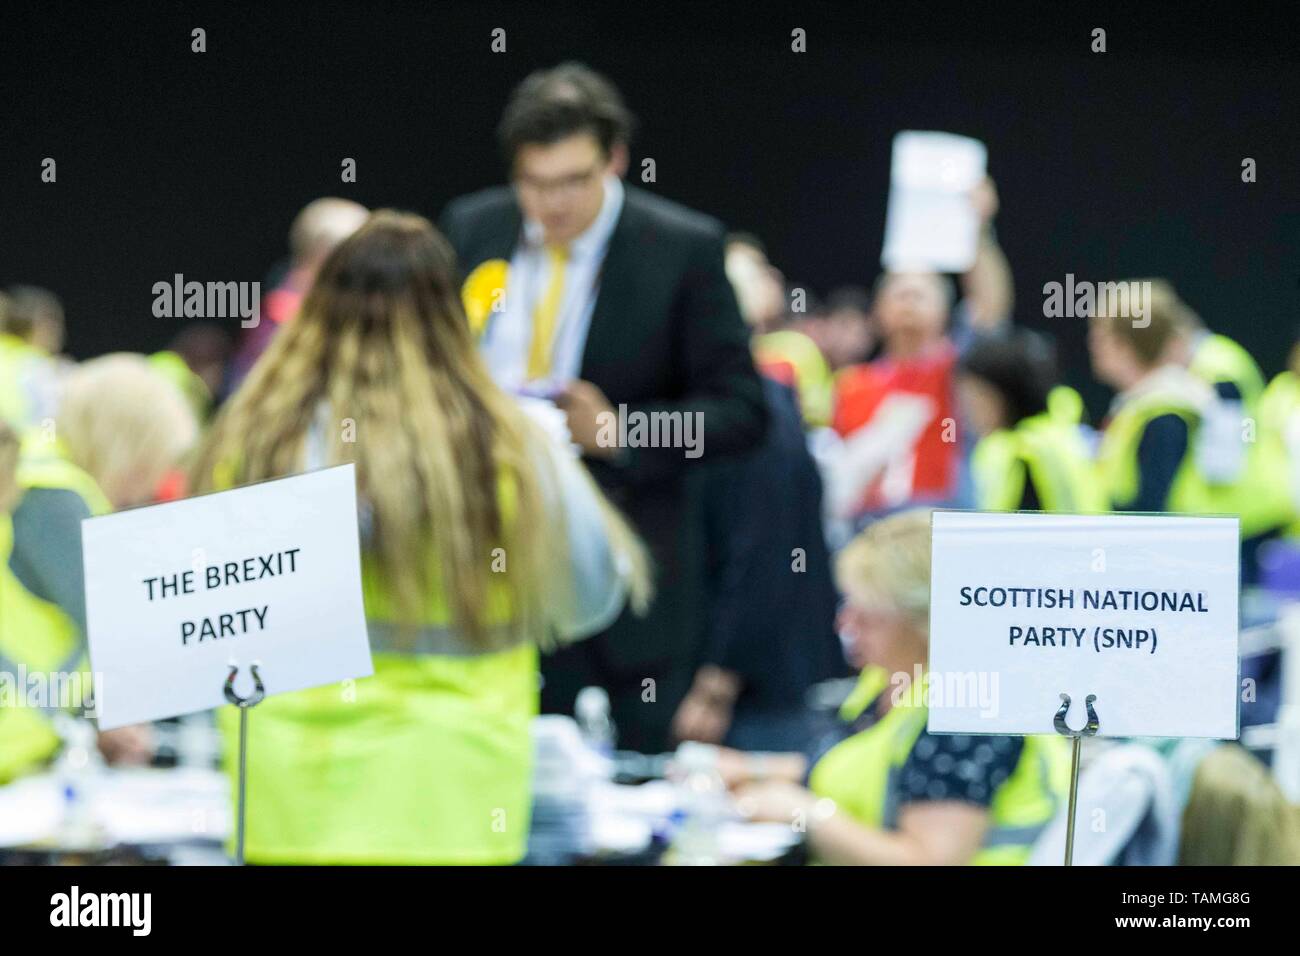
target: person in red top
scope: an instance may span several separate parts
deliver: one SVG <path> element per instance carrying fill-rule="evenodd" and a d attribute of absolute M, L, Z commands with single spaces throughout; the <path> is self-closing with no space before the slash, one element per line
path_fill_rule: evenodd
<path fill-rule="evenodd" d="M 958 355 L 977 336 L 998 333 L 1009 321 L 1014 291 L 1009 267 L 991 228 L 998 203 L 992 180 L 987 180 L 971 194 L 982 223 L 976 261 L 961 278 L 963 299 L 953 307 L 952 285 L 945 276 L 925 271 L 888 271 L 878 279 L 873 300 L 873 313 L 882 338 L 883 352 L 877 360 L 845 369 L 836 379 L 832 425 L 848 446 L 874 444 L 874 453 L 857 458 L 871 463 L 860 465 L 862 492 L 854 509 L 856 516 L 885 512 L 913 503 L 951 501 L 957 493 L 962 451 L 955 410 L 953 374 Z"/>

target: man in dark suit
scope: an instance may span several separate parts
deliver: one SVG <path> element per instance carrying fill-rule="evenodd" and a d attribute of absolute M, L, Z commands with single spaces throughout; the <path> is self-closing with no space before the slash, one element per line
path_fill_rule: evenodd
<path fill-rule="evenodd" d="M 452 201 L 439 223 L 456 250 L 465 277 L 467 313 L 495 379 L 509 390 L 552 398 L 567 416 L 568 428 L 595 477 L 647 541 L 656 564 L 656 600 L 646 618 L 623 614 L 606 633 L 544 659 L 543 711 L 571 713 L 577 689 L 594 683 L 610 693 L 620 746 L 654 753 L 671 745 L 669 724 L 692 679 L 702 613 L 703 544 L 695 491 L 702 464 L 755 447 L 765 431 L 766 410 L 736 301 L 724 270 L 724 229 L 711 218 L 620 182 L 627 168 L 632 119 L 613 84 L 581 65 L 567 64 L 530 75 L 513 93 L 498 130 L 513 186 L 490 189 Z"/>

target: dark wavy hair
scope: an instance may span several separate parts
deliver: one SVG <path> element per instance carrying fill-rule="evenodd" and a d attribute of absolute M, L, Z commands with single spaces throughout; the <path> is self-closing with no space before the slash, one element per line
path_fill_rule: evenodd
<path fill-rule="evenodd" d="M 635 127 L 635 119 L 625 106 L 618 90 L 610 80 L 581 63 L 567 62 L 552 68 L 535 71 L 523 80 L 513 91 L 497 129 L 497 136 L 507 166 L 512 166 L 520 147 L 530 144 L 550 144 L 581 132 L 591 132 L 607 157 L 615 144 L 629 142 Z"/>
<path fill-rule="evenodd" d="M 1043 336 L 1022 329 L 1005 337 L 982 340 L 970 347 L 961 360 L 961 371 L 980 379 L 996 389 L 1005 402 L 1009 427 L 1013 427 L 1023 419 L 1047 410 L 1049 393 L 1057 381 L 1055 350 Z"/>

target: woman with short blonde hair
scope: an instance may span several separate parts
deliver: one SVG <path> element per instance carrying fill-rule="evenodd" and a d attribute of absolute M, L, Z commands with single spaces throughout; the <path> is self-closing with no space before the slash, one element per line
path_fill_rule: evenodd
<path fill-rule="evenodd" d="M 7 428 L 0 440 L 0 672 L 23 666 L 30 670 L 67 673 L 84 669 L 86 617 L 80 526 L 85 518 L 152 501 L 164 475 L 179 465 L 198 435 L 195 419 L 181 393 L 140 355 L 116 354 L 89 361 L 70 372 L 57 416 L 24 435 L 19 446 Z M 0 783 L 40 766 L 58 751 L 60 740 L 46 714 L 31 708 L 0 713 Z M 98 743 L 108 759 L 143 762 L 154 750 L 147 724 L 103 732 Z"/>
<path fill-rule="evenodd" d="M 67 376 L 54 422 L 54 438 L 65 447 L 68 460 L 93 477 L 115 508 L 130 507 L 150 502 L 162 478 L 188 455 L 198 437 L 198 423 L 190 405 L 176 386 L 156 370 L 143 355 L 116 352 L 80 364 Z"/>
<path fill-rule="evenodd" d="M 738 805 L 754 819 L 803 824 L 813 856 L 821 862 L 873 865 L 962 864 L 1016 864 L 1026 862 L 1035 837 L 1054 815 L 1069 771 L 1062 739 L 928 734 L 927 677 L 931 550 L 931 511 L 920 509 L 896 514 L 873 523 L 841 551 L 836 562 L 837 581 L 847 601 L 839 619 L 853 664 L 861 669 L 860 681 L 840 710 L 840 725 L 801 754 L 768 755 L 722 754 L 723 773 L 737 792 Z"/>

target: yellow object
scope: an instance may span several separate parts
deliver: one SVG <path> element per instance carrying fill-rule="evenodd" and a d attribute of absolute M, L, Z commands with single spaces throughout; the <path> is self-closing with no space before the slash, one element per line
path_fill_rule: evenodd
<path fill-rule="evenodd" d="M 831 416 L 833 381 L 831 371 L 820 349 L 810 337 L 800 332 L 786 329 L 760 335 L 754 340 L 753 349 L 755 360 L 758 366 L 788 364 L 792 369 L 803 418 L 807 427 L 814 428 L 828 425 Z"/>
<path fill-rule="evenodd" d="M 832 799 L 841 810 L 866 827 L 894 829 L 899 808 L 893 803 L 893 786 L 926 724 L 928 712 L 923 699 L 924 680 L 901 693 L 886 714 L 870 726 L 831 748 L 813 767 L 809 780 L 810 788 L 820 796 Z M 1051 821 L 1062 802 L 1069 780 L 1069 754 L 1064 738 L 1045 736 L 1026 736 L 1020 759 L 1011 775 L 996 788 L 989 808 L 990 824 L 983 846 L 971 862 L 978 865 L 1019 865 L 1025 863 L 1039 833 Z M 856 720 L 880 695 L 854 692 L 841 712 L 841 719 Z M 863 670 L 859 687 L 879 688 L 882 671 L 878 668 Z M 972 746 L 981 746 L 977 736 Z M 882 693 L 895 693 L 887 687 Z"/>
<path fill-rule="evenodd" d="M 148 359 L 152 367 L 176 386 L 188 402 L 198 421 L 205 421 L 212 407 L 212 394 L 203 379 L 192 371 L 181 355 L 173 351 L 165 350 L 148 355 Z"/>
<path fill-rule="evenodd" d="M 1286 475 L 1286 453 L 1280 434 L 1267 430 L 1261 404 L 1265 390 L 1263 373 L 1247 350 L 1227 336 L 1212 333 L 1202 336 L 1196 345 L 1188 368 L 1191 373 L 1213 387 L 1223 383 L 1232 383 L 1241 397 L 1243 441 L 1247 444 L 1242 474 L 1232 483 L 1208 483 L 1208 511 L 1240 515 L 1242 536 L 1247 538 L 1287 525 L 1295 520 L 1296 515 Z M 1246 434 L 1247 427 L 1254 429 L 1254 434 Z"/>
<path fill-rule="evenodd" d="M 0 514 L 0 670 L 15 675 L 14 691 L 21 701 L 6 701 L 0 693 L 0 785 L 42 765 L 54 755 L 61 743 L 45 710 L 24 706 L 28 683 L 16 681 L 20 666 L 33 675 L 45 675 L 45 684 L 52 692 L 79 671 L 82 691 L 90 685 L 81 633 L 73 620 L 62 609 L 28 591 L 10 569 L 13 544 L 13 526 L 10 514 Z M 21 491 L 40 488 L 71 490 L 83 498 L 92 514 L 108 513 L 111 507 L 91 477 L 66 460 L 57 444 L 34 436 L 24 441 L 16 478 Z"/>
<path fill-rule="evenodd" d="M 1196 469 L 1193 443 L 1201 422 L 1201 413 L 1192 403 L 1171 392 L 1167 394 L 1152 392 L 1128 402 L 1118 409 L 1103 434 L 1096 463 L 1102 486 L 1112 505 L 1118 507 L 1131 503 L 1139 492 L 1138 447 L 1146 427 L 1152 420 L 1165 415 L 1177 415 L 1187 425 L 1188 445 L 1182 461 L 1176 470 L 1165 507 L 1167 512 L 1194 514 L 1211 513 L 1210 496 L 1206 481 Z"/>
<path fill-rule="evenodd" d="M 490 259 L 481 263 L 470 273 L 462 287 L 462 301 L 470 329 L 476 338 L 481 338 L 492 314 L 501 310 L 508 281 L 508 263 L 502 259 Z"/>
<path fill-rule="evenodd" d="M 549 376 L 557 319 L 563 298 L 565 274 L 568 260 L 568 248 L 563 246 L 546 246 L 549 265 L 547 285 L 544 294 L 534 310 L 532 333 L 527 369 L 527 378 L 535 380 Z"/>
<path fill-rule="evenodd" d="M 1296 482 L 1295 476 L 1300 469 L 1300 443 L 1296 439 L 1300 434 L 1300 375 L 1290 371 L 1284 371 L 1275 377 L 1267 386 L 1260 401 L 1258 414 L 1259 440 L 1270 445 L 1279 465 L 1270 478 L 1284 491 L 1291 513 L 1284 535 L 1291 539 L 1300 539 L 1300 515 L 1296 515 L 1297 503 L 1293 486 Z"/>
<path fill-rule="evenodd" d="M 1103 487 L 1113 505 L 1121 506 L 1135 499 L 1139 485 L 1137 458 L 1138 447 L 1147 424 L 1163 415 L 1177 415 L 1188 427 L 1188 448 L 1174 478 L 1164 510 L 1170 513 L 1193 514 L 1234 514 L 1240 517 L 1240 535 L 1246 539 L 1290 522 L 1295 514 L 1287 483 L 1284 451 L 1278 439 L 1265 431 L 1247 443 L 1242 477 L 1229 484 L 1212 483 L 1197 467 L 1195 445 L 1203 420 L 1199 408 L 1173 391 L 1150 392 L 1121 406 L 1104 432 L 1098 454 L 1097 464 Z"/>
<path fill-rule="evenodd" d="M 266 864 L 511 864 L 524 857 L 530 824 L 532 759 L 531 723 L 538 710 L 538 651 L 527 641 L 489 652 L 467 646 L 448 628 L 451 612 L 440 584 L 431 584 L 421 626 L 408 634 L 395 624 L 395 604 L 374 560 L 362 553 L 362 585 L 375 671 L 371 677 L 268 697 L 250 713 L 246 859 Z M 225 738 L 226 767 L 234 786 L 238 735 L 238 710 L 227 706 L 218 711 L 218 724 Z M 513 612 L 503 583 L 489 595 L 489 625 L 508 635 Z M 503 521 L 516 512 L 509 481 L 499 483 Z M 263 675 L 272 688 L 274 674 Z"/>
<path fill-rule="evenodd" d="M 1195 346 L 1188 370 L 1211 386 L 1229 382 L 1235 385 L 1249 414 L 1253 411 L 1264 390 L 1263 374 L 1251 355 L 1239 344 L 1227 336 L 1211 333 L 1203 336 Z"/>
<path fill-rule="evenodd" d="M 1097 483 L 1077 426 L 1064 423 L 1052 412 L 1026 417 L 1012 429 L 1000 429 L 981 439 L 972 452 L 971 467 L 978 510 L 1015 511 L 1020 507 L 1027 477 L 1032 480 L 1041 511 L 1058 513 L 1101 513 L 1109 510 L 1109 504 Z"/>
<path fill-rule="evenodd" d="M 1051 418 L 1064 424 L 1076 426 L 1082 424 L 1084 417 L 1084 403 L 1080 394 L 1071 387 L 1063 384 L 1054 386 L 1048 393 L 1047 402 L 1048 413 Z"/>

